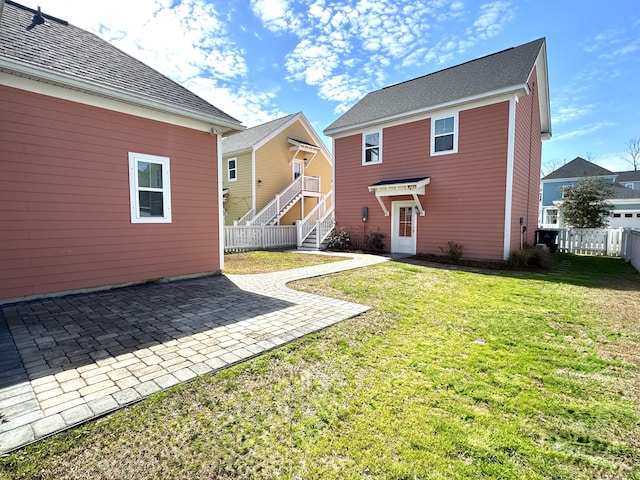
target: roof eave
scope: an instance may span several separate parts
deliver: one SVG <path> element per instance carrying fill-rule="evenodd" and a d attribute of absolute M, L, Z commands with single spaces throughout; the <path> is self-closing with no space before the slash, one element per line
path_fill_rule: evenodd
<path fill-rule="evenodd" d="M 529 88 L 526 82 L 525 83 L 511 86 L 500 89 L 447 102 L 410 111 L 384 117 L 380 117 L 369 121 L 344 126 L 331 129 L 326 129 L 322 132 L 327 136 L 331 137 L 351 131 L 359 130 L 377 125 L 400 120 L 441 110 L 450 108 L 459 107 L 463 105 L 506 95 L 512 95 L 523 96 L 529 94 Z"/>
<path fill-rule="evenodd" d="M 213 132 L 222 134 L 246 129 L 240 122 L 232 122 L 227 119 L 202 113 L 175 105 L 168 105 L 150 98 L 134 95 L 123 90 L 99 84 L 60 72 L 54 72 L 50 70 L 6 57 L 0 57 L 0 70 L 10 74 L 20 76 L 87 93 L 93 95 L 150 109 L 210 124 Z"/>
<path fill-rule="evenodd" d="M 552 131 L 550 107 L 549 87 L 548 78 L 548 70 L 546 50 L 546 42 L 543 42 L 535 64 L 537 79 L 536 77 L 538 88 L 540 93 L 539 97 L 541 122 L 541 134 L 542 140 L 549 140 L 552 136 Z"/>

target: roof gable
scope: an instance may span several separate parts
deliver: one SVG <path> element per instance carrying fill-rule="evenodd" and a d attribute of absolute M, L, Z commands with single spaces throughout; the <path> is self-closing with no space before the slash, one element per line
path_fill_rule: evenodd
<path fill-rule="evenodd" d="M 614 176 L 613 172 L 584 159 L 580 157 L 576 157 L 576 158 L 542 178 L 542 180 L 547 180 L 564 179 L 601 176 Z"/>
<path fill-rule="evenodd" d="M 547 90 L 545 38 L 537 40 L 433 73 L 394 85 L 369 93 L 324 130 L 325 134 L 330 135 L 346 130 L 374 124 L 390 119 L 402 117 L 436 108 L 526 88 L 527 82 L 534 68 L 538 66 L 538 75 L 544 89 L 541 88 L 541 115 L 548 116 L 548 88 Z M 548 127 L 546 132 L 550 132 L 550 123 L 543 120 L 543 130 Z"/>
<path fill-rule="evenodd" d="M 234 152 L 238 152 L 252 149 L 260 142 L 273 134 L 283 129 L 297 114 L 292 114 L 252 127 L 248 128 L 241 132 L 233 134 L 223 138 L 222 149 L 224 155 Z"/>
<path fill-rule="evenodd" d="M 11 1 L 7 0 L 0 21 L 0 71 L 16 74 L 105 97 L 122 100 L 123 96 L 144 107 L 154 106 L 156 110 L 179 111 L 184 116 L 217 123 L 235 130 L 243 128 L 239 121 L 162 74 L 93 34 L 48 15 L 42 14 L 47 23 L 30 27 L 36 11 Z"/>
<path fill-rule="evenodd" d="M 224 137 L 223 136 L 222 147 L 223 156 L 226 156 L 239 153 L 244 151 L 255 150 L 261 147 L 267 142 L 283 132 L 296 122 L 300 122 L 315 143 L 310 145 L 317 148 L 322 151 L 326 160 L 332 164 L 332 158 L 330 153 L 312 126 L 301 111 L 272 121 L 249 128 L 241 132 Z M 288 137 L 288 141 L 293 144 L 308 144 L 308 142 Z"/>

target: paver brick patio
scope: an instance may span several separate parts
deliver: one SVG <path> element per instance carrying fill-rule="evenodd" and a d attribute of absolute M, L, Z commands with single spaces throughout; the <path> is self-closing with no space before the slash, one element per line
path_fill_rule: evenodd
<path fill-rule="evenodd" d="M 97 292 L 0 305 L 0 452 L 10 451 L 46 436 L 123 407 L 160 391 L 247 359 L 295 339 L 366 311 L 366 306 L 294 291 L 285 286 L 290 281 L 385 262 L 387 257 L 349 253 L 349 260 L 266 274 L 252 275 L 219 275 L 180 281 L 135 286 Z"/>

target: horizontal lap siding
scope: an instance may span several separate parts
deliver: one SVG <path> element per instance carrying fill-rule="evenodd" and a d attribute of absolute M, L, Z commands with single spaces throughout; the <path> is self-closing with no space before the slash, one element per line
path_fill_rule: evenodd
<path fill-rule="evenodd" d="M 418 220 L 418 251 L 439 254 L 449 241 L 463 245 L 465 257 L 502 259 L 504 246 L 504 222 L 508 133 L 508 102 L 501 103 L 459 112 L 459 136 L 458 153 L 430 157 L 432 177 L 423 206 L 427 211 L 424 221 Z"/>
<path fill-rule="evenodd" d="M 357 236 L 375 230 L 385 234 L 385 247 L 390 248 L 390 217 L 385 217 L 373 194 L 368 192 L 367 186 L 383 180 L 428 176 L 432 178 L 420 200 L 427 213 L 425 217 L 418 217 L 417 252 L 441 254 L 440 247 L 446 247 L 449 241 L 463 244 L 465 256 L 480 258 L 502 258 L 504 242 L 504 211 L 508 133 L 508 101 L 497 104 L 459 112 L 459 148 L 456 154 L 429 156 L 430 119 L 422 120 L 383 129 L 383 164 L 361 166 L 361 134 L 335 139 L 336 193 L 336 219 L 338 226 L 353 230 Z M 386 197 L 382 200 L 390 211 L 392 201 L 410 199 L 410 197 Z M 362 206 L 369 206 L 369 222 L 363 223 L 361 217 Z"/>
<path fill-rule="evenodd" d="M 216 139 L 210 134 L 0 86 L 0 268 L 4 269 L 0 283 L 0 299 L 103 286 L 219 270 L 218 248 Z M 171 162 L 172 224 L 132 224 L 130 220 L 128 152 L 134 152 L 169 157 Z"/>
<path fill-rule="evenodd" d="M 535 243 L 535 230 L 537 226 L 540 180 L 540 167 L 542 150 L 539 97 L 535 83 L 536 75 L 535 69 L 529 80 L 530 95 L 520 98 L 516 106 L 516 123 L 514 153 L 514 171 L 512 217 L 511 219 L 512 233 L 510 245 L 512 250 L 520 249 L 521 233 L 520 217 L 526 217 L 526 231 L 521 238 L 524 243 L 531 244 Z"/>

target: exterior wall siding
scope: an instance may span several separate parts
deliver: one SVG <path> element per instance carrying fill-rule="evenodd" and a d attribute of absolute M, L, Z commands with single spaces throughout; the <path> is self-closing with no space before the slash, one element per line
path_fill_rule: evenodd
<path fill-rule="evenodd" d="M 384 234 L 385 248 L 389 250 L 391 242 L 391 216 L 385 217 L 373 193 L 368 192 L 367 186 L 385 180 L 430 176 L 431 180 L 420 200 L 427 213 L 424 217 L 418 216 L 416 252 L 441 254 L 440 247 L 446 248 L 448 241 L 463 244 L 465 257 L 475 258 L 502 258 L 504 245 L 504 211 L 508 134 L 508 101 L 496 104 L 460 111 L 458 153 L 430 156 L 430 118 L 383 129 L 382 164 L 361 165 L 362 138 L 360 134 L 335 139 L 336 197 L 336 219 L 338 228 L 344 228 L 357 238 L 361 238 L 368 233 L 378 231 Z M 382 199 L 390 211 L 392 201 L 411 199 L 399 196 Z M 369 220 L 362 223 L 361 209 L 368 206 Z"/>
<path fill-rule="evenodd" d="M 246 152 L 238 155 L 225 156 L 223 159 L 223 187 L 229 189 L 227 200 L 224 205 L 225 217 L 225 225 L 233 225 L 233 222 L 247 213 L 252 207 L 252 156 L 251 152 Z M 234 182 L 228 182 L 228 165 L 227 160 L 230 158 L 237 158 L 237 180 Z"/>
<path fill-rule="evenodd" d="M 292 182 L 292 165 L 288 162 L 292 160 L 294 152 L 288 149 L 293 145 L 288 142 L 287 137 L 314 144 L 315 140 L 308 134 L 301 122 L 295 122 L 256 150 L 256 180 L 261 179 L 263 183 L 257 190 L 256 208 L 258 212 L 287 186 Z M 323 153 L 319 152 L 304 172 L 305 176 L 321 176 L 321 193 L 327 193 L 331 188 L 331 165 Z M 301 218 L 302 213 L 308 213 L 317 202 L 315 198 L 306 198 L 303 212 L 300 202 L 289 210 L 281 220 L 281 225 L 290 225 Z M 298 158 L 302 161 L 302 153 Z"/>
<path fill-rule="evenodd" d="M 513 186 L 510 249 L 515 250 L 520 248 L 521 243 L 531 245 L 535 243 L 535 230 L 537 226 L 539 189 L 540 189 L 540 171 L 542 148 L 540 116 L 538 89 L 535 83 L 536 73 L 534 69 L 528 82 L 531 94 L 518 100 L 516 107 L 514 158 L 514 175 Z M 525 222 L 521 225 L 520 220 L 521 216 Z M 521 228 L 526 226 L 526 232 Z"/>
<path fill-rule="evenodd" d="M 219 258 L 216 137 L 206 133 L 11 88 L 0 86 L 0 271 L 0 299 L 14 298 L 113 285 L 161 278 L 219 271 Z M 130 215 L 128 152 L 134 152 L 169 157 L 171 165 L 172 224 L 132 224 Z"/>

